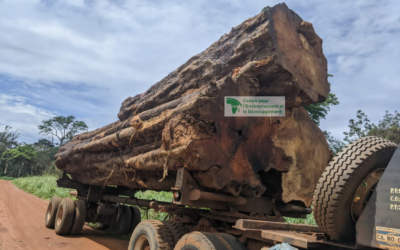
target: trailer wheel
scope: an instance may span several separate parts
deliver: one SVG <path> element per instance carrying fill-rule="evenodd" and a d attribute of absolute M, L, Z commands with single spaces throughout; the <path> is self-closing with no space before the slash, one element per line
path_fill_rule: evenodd
<path fill-rule="evenodd" d="M 376 137 L 365 137 L 351 143 L 342 150 L 328 165 L 320 178 L 314 194 L 314 205 L 313 210 L 315 221 L 324 232 L 333 240 L 341 242 L 355 241 L 355 225 L 357 220 L 372 194 L 384 170 L 387 166 L 397 147 L 396 144 L 384 139 Z"/>
<path fill-rule="evenodd" d="M 163 222 L 155 220 L 145 220 L 140 223 L 133 232 L 130 241 L 128 249 L 131 250 L 151 250 L 155 249 L 160 250 L 170 250 L 174 249 L 174 244 L 172 235 L 169 229 Z"/>
<path fill-rule="evenodd" d="M 212 250 L 229 250 L 244 249 L 242 248 L 231 248 L 229 244 L 226 240 L 224 241 L 222 237 L 218 237 L 217 234 L 207 233 L 203 232 L 199 232 L 195 231 L 197 232 L 192 232 L 185 235 L 178 241 L 174 249 L 175 250 L 205 250 L 203 249 Z"/>
<path fill-rule="evenodd" d="M 185 226 L 184 224 L 174 220 L 175 219 L 171 219 L 167 221 L 166 220 L 165 224 L 169 229 L 171 233 L 175 244 L 178 242 L 181 237 L 187 233 L 188 233 L 188 231 Z"/>
<path fill-rule="evenodd" d="M 134 206 L 132 206 L 130 207 L 131 211 L 131 215 L 132 219 L 131 223 L 130 232 L 132 233 L 136 227 L 141 221 L 141 213 L 139 208 Z"/>
<path fill-rule="evenodd" d="M 62 200 L 62 198 L 57 196 L 53 196 L 50 201 L 48 205 L 48 206 L 45 218 L 45 226 L 48 228 L 54 228 L 55 224 L 56 216 L 58 208 Z"/>
<path fill-rule="evenodd" d="M 81 233 L 82 230 L 85 222 L 86 216 L 86 202 L 83 200 L 76 200 L 74 201 L 75 205 L 75 217 L 74 222 L 70 231 L 69 234 L 74 235 Z"/>
<path fill-rule="evenodd" d="M 232 235 L 225 233 L 217 233 L 213 235 L 215 235 L 219 238 L 223 240 L 222 241 L 227 247 L 227 249 L 234 250 L 246 250 L 246 249 L 242 243 L 235 237 Z"/>
<path fill-rule="evenodd" d="M 69 232 L 71 228 L 75 218 L 75 204 L 73 200 L 69 198 L 64 198 L 61 202 L 57 212 L 56 218 L 55 229 L 56 234 L 61 235 L 67 235 Z"/>
<path fill-rule="evenodd" d="M 127 205 L 122 205 L 121 209 L 122 209 L 121 213 L 116 225 L 116 231 L 120 234 L 127 234 L 130 232 L 132 219 L 132 215 L 130 207 L 126 206 Z"/>

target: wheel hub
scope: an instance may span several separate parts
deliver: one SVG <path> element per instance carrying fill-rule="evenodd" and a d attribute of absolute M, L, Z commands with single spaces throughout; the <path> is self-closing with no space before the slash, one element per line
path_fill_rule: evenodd
<path fill-rule="evenodd" d="M 142 235 L 137 239 L 134 249 L 137 250 L 135 249 L 140 250 L 150 250 L 150 248 L 149 239 L 144 235 Z"/>
<path fill-rule="evenodd" d="M 52 206 L 51 202 L 50 204 L 47 211 L 47 220 L 49 221 L 51 216 Z"/>
<path fill-rule="evenodd" d="M 354 222 L 355 220 L 356 223 L 372 195 L 380 179 L 383 174 L 385 169 L 384 168 L 380 168 L 375 170 L 368 175 L 361 183 L 358 188 L 353 197 L 351 205 L 351 216 L 353 220 Z"/>
<path fill-rule="evenodd" d="M 58 214 L 57 212 L 58 217 L 57 215 L 57 220 L 56 222 L 58 226 L 61 224 L 63 215 L 63 206 L 60 206 L 59 209 Z"/>

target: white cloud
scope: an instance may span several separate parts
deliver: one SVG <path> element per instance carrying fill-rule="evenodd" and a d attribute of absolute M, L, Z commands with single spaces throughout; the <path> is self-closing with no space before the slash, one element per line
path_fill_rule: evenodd
<path fill-rule="evenodd" d="M 28 141 L 32 142 L 36 140 L 39 136 L 37 135 L 39 131 L 37 127 L 42 122 L 40 121 L 52 118 L 55 114 L 28 104 L 26 98 L 19 96 L 12 95 L 0 94 L 0 115 L 1 113 L 0 125 L 2 130 L 6 125 L 18 128 L 21 135 L 18 142 Z"/>

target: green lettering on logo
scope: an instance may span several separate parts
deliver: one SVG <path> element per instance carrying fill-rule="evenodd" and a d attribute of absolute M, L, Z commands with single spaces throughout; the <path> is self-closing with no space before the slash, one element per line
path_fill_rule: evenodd
<path fill-rule="evenodd" d="M 235 112 L 238 111 L 239 105 L 242 106 L 242 104 L 237 100 L 233 98 L 227 98 L 227 99 L 226 103 L 231 105 L 233 114 L 237 113 Z"/>

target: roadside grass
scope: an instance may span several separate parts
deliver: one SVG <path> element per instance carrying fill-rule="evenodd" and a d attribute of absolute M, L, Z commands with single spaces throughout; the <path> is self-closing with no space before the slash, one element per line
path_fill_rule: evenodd
<path fill-rule="evenodd" d="M 14 178 L 13 177 L 5 176 L 0 176 L 0 180 L 13 180 Z"/>
<path fill-rule="evenodd" d="M 69 193 L 71 189 L 57 187 L 56 181 L 59 177 L 52 175 L 46 175 L 42 176 L 36 176 L 13 179 L 12 183 L 20 189 L 25 191 L 38 197 L 43 199 L 50 200 L 54 196 L 59 196 L 62 198 L 66 197 L 73 198 Z"/>

